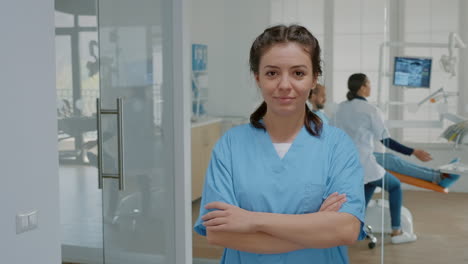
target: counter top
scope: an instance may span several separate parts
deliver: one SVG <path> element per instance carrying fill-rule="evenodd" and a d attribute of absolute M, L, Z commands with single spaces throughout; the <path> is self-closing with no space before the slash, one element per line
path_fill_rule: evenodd
<path fill-rule="evenodd" d="M 201 126 L 208 125 L 214 123 L 223 121 L 222 120 L 222 118 L 214 117 L 200 117 L 202 118 L 198 118 L 196 121 L 192 121 L 191 124 L 191 126 L 192 128 Z"/>

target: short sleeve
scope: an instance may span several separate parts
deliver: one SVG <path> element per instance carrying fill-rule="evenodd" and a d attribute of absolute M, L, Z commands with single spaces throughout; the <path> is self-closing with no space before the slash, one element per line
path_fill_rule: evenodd
<path fill-rule="evenodd" d="M 238 204 L 234 192 L 232 176 L 231 157 L 231 153 L 227 136 L 225 135 L 220 140 L 213 149 L 210 162 L 206 173 L 200 208 L 200 214 L 194 226 L 194 230 L 201 235 L 206 236 L 206 229 L 203 225 L 203 220 L 200 218 L 211 210 L 205 209 L 205 205 L 212 202 L 218 201 L 238 206 Z"/>
<path fill-rule="evenodd" d="M 385 125 L 383 113 L 376 107 L 374 113 L 371 117 L 371 122 L 372 122 L 371 126 L 374 137 L 377 141 L 379 141 L 390 137 L 389 131 L 388 130 Z"/>
<path fill-rule="evenodd" d="M 324 199 L 336 191 L 340 194 L 345 193 L 347 200 L 342 206 L 339 212 L 349 213 L 353 215 L 361 221 L 361 229 L 359 237 L 360 240 L 366 237 L 363 229 L 365 217 L 365 204 L 364 191 L 363 170 L 359 160 L 359 155 L 354 144 L 347 134 L 337 129 L 337 134 L 334 146 L 331 151 L 329 159 L 331 164 L 329 171 L 329 176 L 327 182 L 327 188 L 325 194 Z"/>

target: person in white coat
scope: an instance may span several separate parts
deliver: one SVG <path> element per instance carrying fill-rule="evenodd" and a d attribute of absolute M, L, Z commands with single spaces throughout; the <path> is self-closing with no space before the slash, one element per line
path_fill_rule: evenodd
<path fill-rule="evenodd" d="M 405 146 L 392 139 L 384 123 L 383 113 L 376 107 L 367 102 L 366 97 L 370 97 L 371 87 L 370 82 L 365 74 L 361 73 L 357 73 L 350 76 L 348 80 L 348 92 L 347 97 L 348 101 L 343 102 L 339 105 L 334 117 L 331 120 L 331 124 L 340 128 L 350 135 L 359 150 L 360 160 L 364 170 L 364 184 L 366 203 L 368 203 L 377 187 L 382 187 L 389 192 L 389 197 L 392 233 L 392 243 L 396 244 L 415 241 L 417 238 L 415 234 L 406 233 L 401 231 L 400 221 L 402 202 L 402 196 L 401 183 L 396 177 L 385 170 L 386 157 L 389 157 L 388 163 L 392 163 L 399 158 L 391 154 L 390 156 L 374 152 L 374 142 L 379 141 L 389 148 L 406 155 L 413 155 L 421 161 L 428 161 L 432 159 L 431 155 L 426 151 L 419 149 L 413 149 Z M 424 180 L 437 183 L 443 187 L 447 187 L 454 183 L 459 177 L 459 175 L 447 174 L 441 173 L 434 170 L 418 166 L 418 168 L 408 168 L 408 164 L 414 166 L 406 162 L 401 164 L 399 172 L 405 174 L 404 169 L 412 171 L 410 175 Z M 413 173 L 422 169 L 427 170 L 420 173 Z"/>
<path fill-rule="evenodd" d="M 326 90 L 324 85 L 317 83 L 315 87 L 311 90 L 309 94 L 308 101 L 310 103 L 312 110 L 312 112 L 319 116 L 322 121 L 325 125 L 329 123 L 329 119 L 328 118 L 323 111 L 324 105 L 325 107 L 326 97 Z"/>

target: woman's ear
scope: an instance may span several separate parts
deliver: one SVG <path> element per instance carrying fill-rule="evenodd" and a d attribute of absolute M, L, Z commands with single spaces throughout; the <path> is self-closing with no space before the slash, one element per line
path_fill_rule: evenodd
<path fill-rule="evenodd" d="M 255 80 L 257 84 L 258 86 L 259 84 L 259 75 L 260 74 L 256 73 L 254 75 Z"/>

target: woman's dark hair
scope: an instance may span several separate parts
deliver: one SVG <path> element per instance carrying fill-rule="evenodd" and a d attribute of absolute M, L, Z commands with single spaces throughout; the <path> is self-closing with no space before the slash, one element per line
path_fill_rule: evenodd
<path fill-rule="evenodd" d="M 367 80 L 368 79 L 366 75 L 362 73 L 355 73 L 350 76 L 348 80 L 348 90 L 349 90 L 346 96 L 349 101 L 353 100 L 357 95 L 357 93 Z"/>
<path fill-rule="evenodd" d="M 250 58 L 249 60 L 251 72 L 258 76 L 259 72 L 259 67 L 262 56 L 272 47 L 277 44 L 281 44 L 290 42 L 294 42 L 303 46 L 305 51 L 310 54 L 312 65 L 313 75 L 316 78 L 322 74 L 320 54 L 321 50 L 318 41 L 305 27 L 298 25 L 292 25 L 288 26 L 282 25 L 278 25 L 266 29 L 263 33 L 258 36 L 253 43 L 250 50 Z M 322 122 L 320 118 L 311 111 L 305 103 L 305 110 L 306 114 L 304 120 L 304 125 L 309 133 L 314 136 L 318 136 L 321 134 L 322 126 Z M 250 115 L 250 122 L 255 128 L 265 129 L 265 126 L 259 121 L 263 118 L 267 111 L 267 105 L 264 100 L 261 105 Z M 311 122 L 315 125 L 311 126 Z"/>

